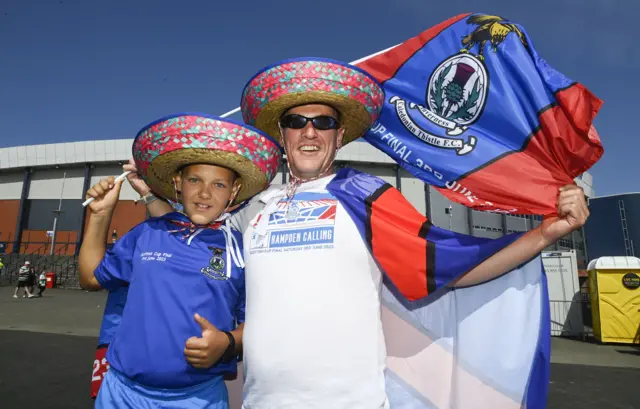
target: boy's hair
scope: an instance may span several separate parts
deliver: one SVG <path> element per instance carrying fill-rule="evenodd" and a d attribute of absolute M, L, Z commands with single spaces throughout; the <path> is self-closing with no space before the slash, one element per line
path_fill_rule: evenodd
<path fill-rule="evenodd" d="M 209 163 L 192 163 L 181 166 L 177 170 L 177 174 L 181 174 L 184 170 L 191 166 L 198 165 L 205 165 L 214 166 L 226 169 L 232 172 L 233 177 L 232 179 L 232 183 L 236 181 L 236 180 L 240 178 L 240 175 L 234 170 L 230 168 L 221 165 Z"/>

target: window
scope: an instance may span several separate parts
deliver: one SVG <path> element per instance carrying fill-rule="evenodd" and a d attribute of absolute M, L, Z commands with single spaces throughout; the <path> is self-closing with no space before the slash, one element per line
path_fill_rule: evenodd
<path fill-rule="evenodd" d="M 500 228 L 490 227 L 475 225 L 472 228 L 480 230 L 498 232 L 502 232 L 502 229 Z"/>

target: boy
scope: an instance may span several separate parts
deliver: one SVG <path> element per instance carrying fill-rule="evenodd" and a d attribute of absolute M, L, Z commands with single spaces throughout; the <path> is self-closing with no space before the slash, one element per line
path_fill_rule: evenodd
<path fill-rule="evenodd" d="M 42 295 L 46 288 L 46 268 L 43 268 L 43 269 L 38 279 L 38 286 L 39 288 L 38 297 L 42 297 Z"/>
<path fill-rule="evenodd" d="M 275 175 L 280 158 L 280 150 L 272 139 L 259 131 L 245 125 L 200 114 L 181 114 L 163 118 L 143 128 L 134 139 L 133 153 L 138 171 L 153 191 L 162 197 L 174 199 L 183 206 L 183 213 L 173 212 L 141 223 L 119 239 L 109 251 L 105 249 L 112 216 L 122 184 L 111 177 L 100 181 L 87 192 L 87 198 L 95 198 L 89 206 L 90 213 L 86 236 L 81 248 L 79 264 L 82 287 L 89 290 L 129 288 L 121 323 L 106 355 L 110 368 L 105 376 L 96 399 L 95 408 L 204 408 L 227 409 L 228 399 L 223 374 L 236 371 L 236 356 L 241 348 L 244 314 L 244 266 L 240 233 L 232 229 L 226 220 L 228 207 L 251 197 L 267 187 Z"/>

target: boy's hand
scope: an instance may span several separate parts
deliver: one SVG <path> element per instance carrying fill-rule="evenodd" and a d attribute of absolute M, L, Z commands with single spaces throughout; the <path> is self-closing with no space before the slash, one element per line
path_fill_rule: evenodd
<path fill-rule="evenodd" d="M 93 214 L 100 215 L 105 215 L 111 213 L 117 204 L 123 180 L 115 182 L 115 177 L 111 176 L 110 177 L 102 179 L 88 190 L 86 196 L 87 199 L 92 197 L 95 199 L 89 204 L 89 208 Z"/>
<path fill-rule="evenodd" d="M 184 354 L 188 363 L 195 367 L 204 369 L 209 368 L 215 364 L 222 356 L 229 345 L 229 339 L 223 332 L 219 331 L 216 327 L 203 317 L 195 313 L 195 318 L 202 330 L 202 335 L 200 338 L 196 337 L 192 337 L 187 340 L 185 345 Z"/>

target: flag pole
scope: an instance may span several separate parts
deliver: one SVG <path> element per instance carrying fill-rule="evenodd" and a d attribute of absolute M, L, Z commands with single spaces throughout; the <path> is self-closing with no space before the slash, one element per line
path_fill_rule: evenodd
<path fill-rule="evenodd" d="M 348 64 L 354 65 L 365 61 L 376 56 L 392 49 L 396 47 L 401 44 L 398 44 L 391 47 L 381 50 L 369 55 L 353 61 Z M 222 118 L 225 118 L 234 114 L 240 111 L 241 107 L 237 107 L 219 116 Z"/>
<path fill-rule="evenodd" d="M 383 53 L 392 49 L 396 47 L 401 44 L 397 44 L 387 48 L 353 61 L 348 64 L 354 65 L 360 63 Z M 240 111 L 241 107 L 237 107 L 219 116 L 222 118 L 225 118 L 234 114 Z M 94 200 L 93 198 L 88 198 L 81 206 L 85 207 Z M 126 177 L 129 172 L 125 172 L 119 176 L 116 180 L 117 181 Z"/>

